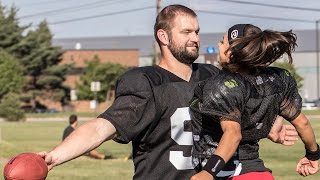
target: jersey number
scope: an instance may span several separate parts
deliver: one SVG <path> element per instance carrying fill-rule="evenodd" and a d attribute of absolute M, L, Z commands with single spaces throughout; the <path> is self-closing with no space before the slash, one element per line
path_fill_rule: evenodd
<path fill-rule="evenodd" d="M 179 145 L 188 145 L 192 146 L 193 144 L 192 132 L 190 132 L 184 131 L 184 122 L 187 121 L 191 120 L 188 107 L 184 107 L 182 108 L 178 108 L 171 117 L 170 119 L 171 123 L 171 138 Z M 183 156 L 183 151 L 170 151 L 169 160 L 178 170 L 193 169 L 194 169 L 195 165 L 193 165 L 191 156 L 187 157 Z"/>
<path fill-rule="evenodd" d="M 179 145 L 188 145 L 192 146 L 193 145 L 193 141 L 192 132 L 184 131 L 184 125 L 185 121 L 190 121 L 191 119 L 188 107 L 184 107 L 182 108 L 178 108 L 171 117 L 170 119 L 171 123 L 171 138 Z M 170 151 L 169 157 L 169 161 L 179 170 L 194 169 L 197 164 L 192 163 L 192 158 L 191 156 L 187 157 L 183 156 L 183 151 Z M 236 167 L 237 168 L 233 171 L 219 171 L 218 176 L 222 177 L 226 176 L 239 175 L 240 172 L 242 168 L 241 167 L 241 162 L 239 165 L 239 161 L 235 160 L 234 163 Z"/>

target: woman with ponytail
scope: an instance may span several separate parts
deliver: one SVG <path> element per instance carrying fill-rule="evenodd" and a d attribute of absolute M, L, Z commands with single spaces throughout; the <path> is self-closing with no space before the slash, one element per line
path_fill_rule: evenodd
<path fill-rule="evenodd" d="M 195 96 L 190 106 L 193 112 L 192 119 L 194 143 L 193 154 L 193 162 L 200 172 L 193 176 L 190 180 L 208 179 L 251 180 L 255 179 L 274 180 L 270 170 L 265 167 L 263 162 L 259 157 L 259 140 L 267 137 L 273 124 L 277 123 L 276 118 L 281 116 L 292 124 L 296 129 L 305 146 L 305 153 L 296 166 L 296 171 L 303 176 L 315 174 L 319 168 L 320 150 L 315 138 L 314 132 L 307 118 L 301 111 L 301 100 L 295 80 L 287 70 L 269 66 L 285 54 L 292 64 L 292 58 L 291 54 L 294 50 L 296 45 L 296 35 L 291 31 L 283 32 L 268 30 L 263 30 L 251 24 L 237 24 L 228 29 L 219 45 L 220 63 L 223 69 L 218 75 L 198 85 L 195 91 Z"/>

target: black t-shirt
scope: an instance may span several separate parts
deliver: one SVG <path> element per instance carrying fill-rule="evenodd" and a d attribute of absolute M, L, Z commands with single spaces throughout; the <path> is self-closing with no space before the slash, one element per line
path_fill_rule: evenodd
<path fill-rule="evenodd" d="M 226 118 L 241 124 L 242 138 L 238 150 L 231 161 L 227 164 L 226 169 L 230 170 L 233 166 L 234 168 L 237 160 L 243 163 L 241 173 L 252 171 L 263 171 L 267 170 L 263 165 L 259 166 L 258 165 L 252 166 L 252 164 L 259 164 L 255 160 L 259 158 L 259 148 L 258 141 L 267 136 L 271 129 L 277 115 L 279 115 L 290 121 L 294 120 L 301 112 L 301 98 L 299 94 L 295 80 L 287 71 L 279 68 L 270 67 L 260 72 L 260 75 L 242 75 L 226 71 L 222 71 L 216 76 L 207 80 L 196 88 L 195 93 L 195 98 L 190 108 L 194 111 L 193 115 L 194 147 L 193 155 L 197 157 L 207 158 L 214 153 L 223 133 L 219 124 L 221 118 Z"/>
<path fill-rule="evenodd" d="M 117 136 L 114 140 L 118 142 L 125 143 L 132 141 L 133 147 L 133 158 L 135 170 L 134 180 L 145 180 L 149 179 L 156 180 L 186 180 L 196 173 L 192 164 L 191 151 L 193 143 L 192 136 L 192 130 L 190 122 L 189 105 L 194 93 L 194 88 L 199 82 L 208 78 L 218 73 L 219 69 L 211 65 L 199 64 L 193 64 L 193 72 L 189 83 L 170 72 L 158 66 L 136 68 L 127 72 L 118 80 L 116 90 L 116 98 L 112 106 L 98 117 L 109 120 L 113 124 L 117 130 Z"/>
<path fill-rule="evenodd" d="M 74 128 L 73 127 L 69 125 L 69 126 L 66 127 L 63 133 L 63 135 L 62 140 L 63 140 L 68 136 L 74 131 Z"/>

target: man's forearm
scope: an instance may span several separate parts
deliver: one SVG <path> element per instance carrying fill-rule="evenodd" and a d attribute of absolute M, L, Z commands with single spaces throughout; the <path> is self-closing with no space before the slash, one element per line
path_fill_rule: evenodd
<path fill-rule="evenodd" d="M 53 161 L 55 166 L 80 156 L 85 153 L 97 147 L 106 140 L 111 139 L 116 132 L 116 130 L 112 124 L 108 121 L 104 119 L 99 118 L 99 119 L 90 120 L 81 126 L 72 133 L 59 145 L 50 152 L 49 152 L 52 156 Z"/>

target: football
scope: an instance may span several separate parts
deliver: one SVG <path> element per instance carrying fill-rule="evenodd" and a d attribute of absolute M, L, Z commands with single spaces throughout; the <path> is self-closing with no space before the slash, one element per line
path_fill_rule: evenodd
<path fill-rule="evenodd" d="M 18 180 L 16 179 L 23 180 L 45 180 L 48 173 L 48 170 L 47 165 L 43 158 L 42 159 L 39 155 L 32 153 L 23 153 L 14 157 L 10 160 L 7 163 L 4 168 L 4 179 L 7 180 Z"/>

